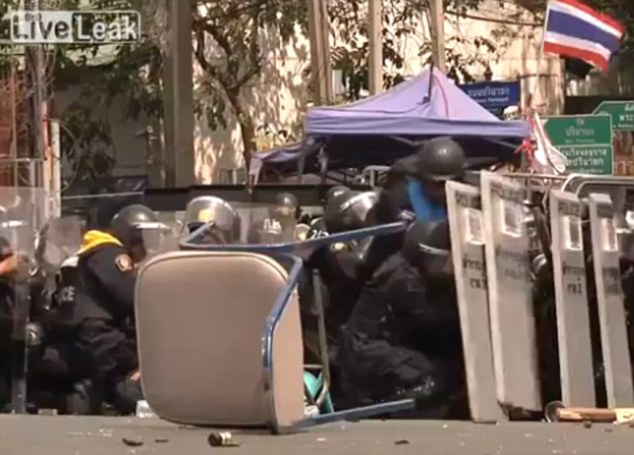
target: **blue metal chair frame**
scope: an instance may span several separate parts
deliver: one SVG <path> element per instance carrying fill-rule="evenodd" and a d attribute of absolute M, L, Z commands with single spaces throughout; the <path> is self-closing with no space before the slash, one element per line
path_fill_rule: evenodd
<path fill-rule="evenodd" d="M 181 250 L 211 251 L 223 251 L 246 252 L 257 253 L 272 257 L 281 262 L 290 262 L 290 269 L 287 284 L 278 297 L 266 321 L 263 337 L 263 363 L 265 374 L 265 393 L 270 404 L 274 408 L 275 400 L 273 386 L 272 349 L 273 339 L 278 324 L 290 300 L 292 294 L 298 285 L 303 266 L 303 261 L 309 257 L 318 249 L 338 243 L 362 240 L 366 238 L 392 234 L 404 231 L 406 224 L 400 222 L 375 227 L 362 229 L 304 241 L 293 242 L 285 244 L 263 245 L 244 244 L 240 245 L 217 245 L 201 244 L 196 242 L 205 232 L 210 227 L 210 223 L 202 226 L 180 242 Z M 391 402 L 309 417 L 290 427 L 281 427 L 277 421 L 270 422 L 271 430 L 276 434 L 289 433 L 304 428 L 344 420 L 356 420 L 377 415 L 408 410 L 415 408 L 415 401 L 411 399 Z"/>

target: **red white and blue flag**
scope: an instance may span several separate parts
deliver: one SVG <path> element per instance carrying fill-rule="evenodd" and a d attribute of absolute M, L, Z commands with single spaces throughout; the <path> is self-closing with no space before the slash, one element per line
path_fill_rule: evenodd
<path fill-rule="evenodd" d="M 603 70 L 607 70 L 609 61 L 612 55 L 619 50 L 626 30 L 623 25 L 608 15 L 596 11 L 578 0 L 550 0 L 547 13 L 544 31 L 543 48 L 544 52 L 582 60 Z"/>

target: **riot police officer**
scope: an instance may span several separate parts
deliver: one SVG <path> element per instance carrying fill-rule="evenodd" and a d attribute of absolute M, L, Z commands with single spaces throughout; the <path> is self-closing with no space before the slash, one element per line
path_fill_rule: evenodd
<path fill-rule="evenodd" d="M 297 218 L 299 205 L 296 197 L 289 193 L 280 193 L 276 197 L 274 206 L 269 216 L 255 222 L 250 226 L 247 236 L 248 243 L 255 244 L 278 244 L 295 240 L 295 229 L 297 222 Z"/>
<path fill-rule="evenodd" d="M 185 214 L 184 223 L 187 232 L 191 234 L 205 224 L 210 223 L 209 227 L 201 237 L 200 242 L 210 244 L 232 244 L 240 241 L 241 231 L 241 221 L 239 216 L 235 209 L 228 203 L 222 199 L 214 196 L 202 196 L 192 199 L 187 205 Z"/>
<path fill-rule="evenodd" d="M 329 338 L 329 349 L 332 361 L 332 370 L 336 370 L 336 353 L 340 328 L 347 320 L 357 299 L 361 285 L 359 278 L 359 268 L 362 263 L 365 250 L 365 242 L 349 241 L 334 244 L 316 251 L 306 263 L 307 267 L 311 269 L 317 269 L 323 285 L 324 305 L 326 327 Z M 366 219 L 375 204 L 377 195 L 373 192 L 358 192 L 347 190 L 333 196 L 326 204 L 324 218 L 311 234 L 315 237 L 323 235 L 344 233 L 348 231 L 360 229 L 366 226 Z M 308 295 L 309 299 L 303 298 L 302 303 L 309 302 L 313 291 L 303 293 L 303 297 Z"/>
<path fill-rule="evenodd" d="M 338 362 L 343 373 L 343 391 L 351 403 L 358 405 L 414 397 L 425 411 L 421 416 L 442 418 L 447 416 L 446 404 L 461 389 L 463 370 L 460 324 L 453 281 L 448 222 L 444 221 L 424 221 L 413 224 L 407 232 L 401 250 L 386 261 L 374 274 L 371 280 L 365 286 L 352 314 L 342 332 L 342 344 L 339 349 Z"/>
<path fill-rule="evenodd" d="M 449 137 L 439 137 L 425 142 L 415 156 L 408 157 L 395 163 L 388 175 L 387 182 L 380 194 L 374 213 L 375 224 L 385 224 L 413 217 L 421 221 L 446 220 L 446 208 L 445 183 L 449 180 L 459 180 L 463 178 L 466 167 L 466 158 L 461 145 Z M 367 279 L 380 264 L 392 254 L 398 251 L 401 246 L 403 238 L 402 233 L 376 238 L 368 254 L 365 275 Z"/>
<path fill-rule="evenodd" d="M 79 358 L 73 360 L 82 364 L 80 369 L 94 381 L 95 390 L 109 394 L 114 399 L 119 411 L 126 414 L 133 412 L 136 402 L 142 397 L 139 379 L 136 342 L 131 323 L 134 317 L 135 265 L 144 260 L 150 246 L 145 243 L 144 229 L 160 229 L 156 215 L 148 208 L 142 205 L 130 205 L 119 211 L 108 225 L 102 225 L 86 233 L 80 250 L 62 265 L 58 301 L 60 322 L 71 331 L 72 343 Z M 99 217 L 102 223 L 108 216 L 102 212 Z"/>
<path fill-rule="evenodd" d="M 448 137 L 439 137 L 425 142 L 417 153 L 416 159 L 408 158 L 400 163 L 396 163 L 393 169 L 393 175 L 398 173 L 398 177 L 388 176 L 389 182 L 382 192 L 378 205 L 379 210 L 377 214 L 381 223 L 391 222 L 397 220 L 401 211 L 405 210 L 415 213 L 418 220 L 436 220 L 446 218 L 445 205 L 445 182 L 449 180 L 458 180 L 463 177 L 466 167 L 466 160 L 464 152 L 460 144 Z"/>

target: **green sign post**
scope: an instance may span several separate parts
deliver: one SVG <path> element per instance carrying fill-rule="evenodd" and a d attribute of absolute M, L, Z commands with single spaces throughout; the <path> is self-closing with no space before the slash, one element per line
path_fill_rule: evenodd
<path fill-rule="evenodd" d="M 553 145 L 559 149 L 569 161 L 568 170 L 572 173 L 611 175 L 613 170 L 612 125 L 612 119 L 610 115 L 580 115 L 576 116 L 562 116 L 545 118 L 544 127 Z"/>
<path fill-rule="evenodd" d="M 610 115 L 612 119 L 612 127 L 615 132 L 628 131 L 634 131 L 634 101 L 605 101 L 598 106 L 593 113 L 595 115 Z"/>
<path fill-rule="evenodd" d="M 607 101 L 603 102 L 595 109 L 594 114 L 599 115 L 608 115 L 612 118 L 613 136 L 614 172 L 615 175 L 634 175 L 634 101 L 630 100 L 628 101 Z"/>

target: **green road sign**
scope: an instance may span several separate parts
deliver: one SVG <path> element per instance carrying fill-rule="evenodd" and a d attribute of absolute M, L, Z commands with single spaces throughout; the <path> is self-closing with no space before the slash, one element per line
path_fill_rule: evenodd
<path fill-rule="evenodd" d="M 556 147 L 565 155 L 569 162 L 568 170 L 573 173 L 611 175 L 613 170 L 612 124 L 610 115 L 580 115 L 578 116 L 562 116 L 545 118 L 544 127 L 551 140 L 552 144 Z"/>
<path fill-rule="evenodd" d="M 612 127 L 615 132 L 628 131 L 634 131 L 634 101 L 605 101 L 598 106 L 593 113 L 595 115 L 610 115 L 612 119 Z"/>

